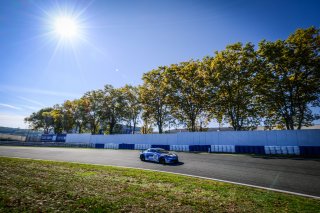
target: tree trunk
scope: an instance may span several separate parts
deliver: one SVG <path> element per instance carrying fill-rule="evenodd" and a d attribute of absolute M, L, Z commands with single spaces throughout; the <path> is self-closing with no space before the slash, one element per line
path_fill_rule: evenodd
<path fill-rule="evenodd" d="M 109 124 L 109 133 L 110 135 L 113 134 L 113 130 L 116 123 L 115 119 L 113 118 L 112 118 Z"/>
<path fill-rule="evenodd" d="M 162 134 L 163 132 L 162 128 L 162 124 L 158 124 L 158 128 L 159 134 Z"/>
<path fill-rule="evenodd" d="M 136 122 L 136 120 L 133 120 L 133 129 L 132 134 L 135 134 Z"/>
<path fill-rule="evenodd" d="M 195 119 L 192 119 L 191 122 L 191 132 L 195 132 L 196 130 L 195 123 Z"/>

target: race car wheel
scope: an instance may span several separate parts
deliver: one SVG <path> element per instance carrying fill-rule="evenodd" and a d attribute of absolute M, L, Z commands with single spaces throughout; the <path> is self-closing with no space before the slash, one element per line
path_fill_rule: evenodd
<path fill-rule="evenodd" d="M 159 161 L 160 164 L 165 164 L 165 159 L 164 158 L 160 158 Z"/>
<path fill-rule="evenodd" d="M 140 155 L 140 157 L 141 161 L 145 161 L 145 156 L 144 155 Z"/>

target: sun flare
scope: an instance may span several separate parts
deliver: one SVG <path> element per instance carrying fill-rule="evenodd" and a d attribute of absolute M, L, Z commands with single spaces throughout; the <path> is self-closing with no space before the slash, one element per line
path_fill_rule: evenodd
<path fill-rule="evenodd" d="M 75 37 L 78 36 L 79 32 L 79 27 L 76 21 L 76 20 L 71 17 L 64 16 L 66 17 L 57 17 L 54 22 L 54 29 L 55 31 L 60 37 L 70 39 Z"/>

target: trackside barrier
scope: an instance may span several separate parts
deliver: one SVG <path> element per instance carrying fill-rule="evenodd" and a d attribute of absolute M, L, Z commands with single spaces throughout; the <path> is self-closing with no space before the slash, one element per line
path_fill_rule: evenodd
<path fill-rule="evenodd" d="M 42 142 L 66 142 L 66 138 L 67 134 L 42 134 L 40 140 Z"/>
<path fill-rule="evenodd" d="M 170 145 L 151 145 L 151 148 L 161 148 L 169 151 L 170 149 Z"/>
<path fill-rule="evenodd" d="M 287 153 L 290 155 L 294 155 L 295 154 L 294 150 L 294 146 L 287 146 Z M 299 148 L 299 147 L 298 146 L 298 148 Z"/>
<path fill-rule="evenodd" d="M 0 133 L 0 141 L 27 141 L 28 137 L 24 136 L 16 135 L 4 134 Z"/>
<path fill-rule="evenodd" d="M 95 148 L 98 148 L 103 149 L 104 148 L 104 144 L 95 144 Z"/>
<path fill-rule="evenodd" d="M 95 143 L 91 141 L 91 139 L 92 135 L 87 133 L 83 134 L 67 134 L 66 139 L 66 143 L 70 143 L 71 144 L 75 143 L 80 144 L 80 143 L 85 144 L 93 144 Z"/>
<path fill-rule="evenodd" d="M 234 153 L 235 151 L 235 146 L 231 145 L 211 145 L 211 152 L 219 152 L 230 153 Z"/>
<path fill-rule="evenodd" d="M 133 150 L 135 146 L 135 144 L 119 144 L 119 149 L 129 149 Z"/>
<path fill-rule="evenodd" d="M 41 142 L 51 142 L 55 141 L 56 137 L 56 135 L 52 134 L 42 134 L 41 137 Z"/>
<path fill-rule="evenodd" d="M 189 147 L 189 151 L 192 152 L 209 152 L 209 151 L 211 148 L 211 146 L 209 145 L 190 145 Z"/>
<path fill-rule="evenodd" d="M 319 147 L 311 146 L 300 146 L 299 149 L 300 147 L 300 152 L 302 156 L 320 156 L 320 147 L 318 146 Z"/>
<path fill-rule="evenodd" d="M 109 149 L 119 149 L 119 144 L 110 143 L 106 143 L 104 148 Z"/>
<path fill-rule="evenodd" d="M 151 145 L 149 144 L 135 144 L 135 147 L 133 147 L 137 150 L 145 150 L 151 148 Z"/>
<path fill-rule="evenodd" d="M 294 155 L 299 155 L 300 153 L 299 147 L 297 146 L 266 146 L 264 147 L 265 151 L 265 154 L 270 155 L 268 154 L 273 154 Z"/>
<path fill-rule="evenodd" d="M 170 150 L 174 151 L 187 152 L 189 151 L 189 145 L 170 145 Z"/>
<path fill-rule="evenodd" d="M 270 148 L 270 146 L 266 146 L 264 148 L 265 150 L 265 154 L 269 155 L 271 153 Z"/>
<path fill-rule="evenodd" d="M 68 143 L 77 143 L 81 142 L 90 143 L 111 143 L 142 144 L 178 145 L 222 145 L 255 146 L 320 146 L 320 130 L 316 129 L 311 130 L 298 130 L 256 131 L 231 131 L 209 132 L 184 132 L 172 134 L 148 134 L 144 135 L 140 134 L 104 135 L 78 134 L 67 134 L 66 141 Z"/>
<path fill-rule="evenodd" d="M 285 155 L 289 154 L 288 153 L 287 147 L 285 146 L 281 146 L 281 153 Z"/>
<path fill-rule="evenodd" d="M 296 146 L 294 146 L 294 152 L 296 155 L 300 155 L 300 148 Z"/>
<path fill-rule="evenodd" d="M 314 129 L 312 130 L 297 130 L 293 131 L 289 130 L 271 131 L 240 131 L 200 132 L 193 133 L 189 132 L 184 132 L 172 134 L 149 134 L 145 135 L 139 134 L 129 135 L 102 135 L 80 134 L 67 134 L 65 140 L 67 144 L 93 144 L 93 148 L 97 144 L 104 144 L 105 148 L 119 149 L 119 144 L 132 144 L 130 145 L 120 145 L 120 148 L 127 148 L 132 149 L 132 145 L 137 150 L 159 147 L 167 150 L 180 151 L 216 152 L 239 153 L 273 154 L 298 155 L 300 154 L 307 155 L 317 154 L 320 146 L 320 130 Z M 48 142 L 63 141 L 63 136 L 55 135 L 43 135 L 42 140 Z M 103 145 L 97 145 L 98 147 Z"/>
<path fill-rule="evenodd" d="M 57 134 L 56 138 L 56 142 L 65 142 L 66 140 L 66 134 Z"/>
<path fill-rule="evenodd" d="M 235 148 L 235 152 L 238 153 L 246 153 L 261 154 L 265 154 L 265 151 L 264 146 L 240 146 L 236 145 Z"/>
<path fill-rule="evenodd" d="M 277 154 L 281 154 L 281 147 L 279 146 L 275 146 L 275 153 Z"/>

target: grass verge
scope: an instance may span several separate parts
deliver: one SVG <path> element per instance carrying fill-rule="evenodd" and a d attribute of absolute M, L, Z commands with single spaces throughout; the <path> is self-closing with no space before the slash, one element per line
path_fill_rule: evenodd
<path fill-rule="evenodd" d="M 314 199 L 247 187 L 178 175 L 133 169 L 59 162 L 20 159 L 0 157 L 0 212 L 50 212 L 54 211 L 73 212 L 169 212 L 320 212 L 320 201 Z"/>

